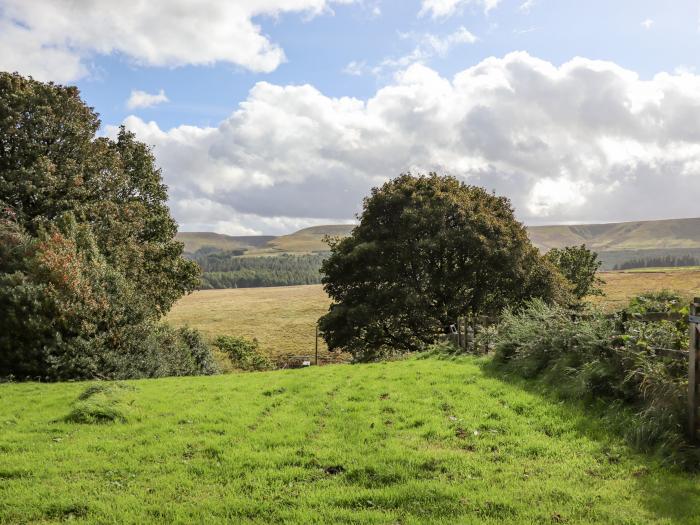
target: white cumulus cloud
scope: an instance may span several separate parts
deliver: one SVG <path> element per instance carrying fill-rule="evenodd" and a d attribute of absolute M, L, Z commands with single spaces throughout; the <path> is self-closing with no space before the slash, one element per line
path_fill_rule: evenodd
<path fill-rule="evenodd" d="M 252 18 L 266 15 L 274 17 L 286 12 L 300 12 L 313 16 L 328 10 L 332 4 L 350 3 L 354 0 L 259 0 L 233 1 L 207 0 L 122 0 L 118 2 L 89 0 L 2 0 L 0 7 L 0 61 L 0 69 L 30 74 L 39 80 L 72 81 L 88 74 L 90 57 L 118 53 L 138 65 L 171 67 L 226 62 L 257 72 L 269 72 L 277 68 L 285 59 L 284 51 L 264 34 Z"/>
<path fill-rule="evenodd" d="M 140 90 L 132 90 L 129 98 L 126 103 L 128 109 L 147 108 L 170 101 L 162 88 L 157 94 L 153 94 Z"/>
<path fill-rule="evenodd" d="M 422 0 L 421 9 L 418 16 L 429 14 L 434 18 L 442 18 L 451 16 L 458 12 L 462 8 L 468 5 L 472 5 L 480 7 L 487 13 L 491 10 L 498 6 L 501 0 Z"/>
<path fill-rule="evenodd" d="M 648 80 L 613 63 L 577 58 L 558 66 L 521 52 L 489 58 L 447 79 L 421 63 L 409 66 L 367 100 L 329 97 L 310 85 L 288 86 L 259 82 L 235 111 L 215 128 L 184 126 L 166 130 L 132 115 L 124 122 L 142 140 L 153 145 L 170 191 L 174 214 L 185 228 L 280 233 L 297 226 L 353 220 L 370 188 L 406 170 L 444 172 L 510 197 L 519 217 L 529 223 L 631 220 L 698 215 L 700 168 L 700 77 L 690 72 L 661 73 Z"/>

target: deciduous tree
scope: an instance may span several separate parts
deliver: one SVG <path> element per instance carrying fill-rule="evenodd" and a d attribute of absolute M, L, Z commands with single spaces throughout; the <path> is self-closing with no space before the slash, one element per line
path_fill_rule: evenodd
<path fill-rule="evenodd" d="M 579 246 L 569 246 L 561 249 L 553 248 L 545 255 L 546 259 L 556 266 L 562 274 L 572 285 L 572 291 L 575 297 L 579 300 L 588 295 L 602 295 L 603 293 L 601 286 L 604 282 L 597 277 L 597 273 L 602 263 L 598 259 L 598 255 L 583 244 Z"/>
<path fill-rule="evenodd" d="M 173 240 L 177 229 L 166 204 L 167 191 L 150 149 L 122 127 L 114 140 L 96 135 L 100 125 L 97 114 L 82 102 L 77 88 L 39 82 L 16 74 L 0 73 L 0 237 L 4 245 L 0 248 L 0 374 L 51 378 L 86 377 L 113 372 L 98 353 L 123 351 L 133 359 L 152 324 L 164 314 L 180 296 L 197 286 L 199 272 L 196 264 L 182 258 L 183 245 Z M 125 333 L 138 334 L 127 342 Z"/>
<path fill-rule="evenodd" d="M 320 319 L 321 330 L 330 349 L 346 349 L 359 358 L 368 359 L 388 350 L 410 351 L 419 349 L 462 315 L 495 313 L 505 305 L 517 303 L 531 297 L 540 297 L 550 300 L 562 299 L 566 294 L 566 285 L 552 264 L 542 258 L 530 242 L 525 229 L 515 218 L 508 199 L 493 195 L 478 187 L 465 185 L 455 178 L 432 174 L 417 177 L 405 174 L 373 190 L 365 201 L 359 224 L 349 237 L 331 242 L 331 255 L 322 266 L 324 288 L 333 300 L 328 313 Z"/>

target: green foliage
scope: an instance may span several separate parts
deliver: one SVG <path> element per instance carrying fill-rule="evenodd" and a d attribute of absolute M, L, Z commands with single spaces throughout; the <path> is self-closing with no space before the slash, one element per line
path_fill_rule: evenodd
<path fill-rule="evenodd" d="M 331 241 L 331 255 L 322 265 L 324 288 L 333 301 L 328 313 L 320 319 L 320 327 L 330 350 L 342 349 L 352 352 L 357 359 L 374 359 L 389 352 L 418 350 L 430 343 L 461 315 L 495 313 L 508 304 L 517 304 L 531 297 L 541 297 L 549 301 L 562 300 L 567 296 L 566 284 L 553 265 L 541 257 L 529 241 L 525 228 L 515 220 L 510 203 L 506 198 L 495 196 L 478 187 L 468 186 L 451 177 L 432 175 L 415 177 L 407 173 L 375 189 L 365 201 L 359 224 L 349 237 Z"/>
<path fill-rule="evenodd" d="M 661 290 L 642 293 L 636 296 L 631 299 L 628 306 L 625 311 L 632 314 L 641 314 L 655 312 L 672 313 L 670 312 L 687 313 L 687 303 L 679 293 L 669 290 Z"/>
<path fill-rule="evenodd" d="M 118 407 L 102 403 L 92 401 L 90 402 L 83 402 L 76 405 L 64 419 L 64 421 L 69 423 L 92 424 L 97 423 L 126 422 L 126 418 L 122 412 Z"/>
<path fill-rule="evenodd" d="M 173 240 L 177 228 L 166 205 L 167 193 L 149 148 L 122 127 L 115 141 L 95 136 L 100 124 L 96 114 L 80 100 L 78 89 L 39 82 L 14 74 L 0 73 L 0 258 L 0 374 L 24 378 L 58 379 L 123 376 L 125 371 L 114 368 L 132 360 L 150 361 L 154 354 L 152 347 L 156 322 L 178 298 L 198 285 L 198 267 L 182 257 L 182 244 Z M 152 362 L 141 370 L 149 376 L 154 368 Z"/>
<path fill-rule="evenodd" d="M 20 378 L 36 378 L 54 380 L 101 378 L 156 377 L 171 375 L 209 374 L 216 371 L 208 346 L 196 331 L 184 328 L 175 330 L 159 325 L 148 304 L 140 300 L 141 295 L 134 284 L 107 262 L 99 250 L 89 226 L 77 223 L 68 213 L 46 229 L 42 227 L 35 238 L 25 234 L 15 237 L 17 242 L 2 260 L 13 272 L 0 275 L 0 303 L 7 314 L 0 318 L 0 373 L 13 375 Z M 0 224 L 0 232 L 11 232 L 13 228 Z"/>
<path fill-rule="evenodd" d="M 234 251 L 223 252 L 219 251 L 212 253 L 198 253 L 194 255 L 194 259 L 200 266 L 203 271 L 201 289 L 208 289 L 261 287 L 317 284 L 321 282 L 320 266 L 328 254 L 305 254 L 301 255 L 285 254 L 273 256 L 245 257 Z"/>
<path fill-rule="evenodd" d="M 97 395 L 110 395 L 125 389 L 129 389 L 133 390 L 133 387 L 117 382 L 99 382 L 101 383 L 96 383 L 89 386 L 78 396 L 77 401 L 85 401 Z"/>
<path fill-rule="evenodd" d="M 235 336 L 220 336 L 214 341 L 214 345 L 221 351 L 227 355 L 236 368 L 249 371 L 253 371 L 268 370 L 273 368 L 272 362 L 266 357 L 259 352 L 259 345 L 257 339 L 250 340 L 243 337 Z"/>
<path fill-rule="evenodd" d="M 696 461 L 692 455 L 683 455 L 685 446 L 683 435 L 686 415 L 687 359 L 681 351 L 688 347 L 686 319 L 680 325 L 670 322 L 645 322 L 633 317 L 619 315 L 613 318 L 594 313 L 580 315 L 558 306 L 547 305 L 535 299 L 519 312 L 506 311 L 496 337 L 496 361 L 505 369 L 527 378 L 541 378 L 565 395 L 577 399 L 616 401 L 632 409 L 636 415 L 621 423 L 627 438 L 639 448 L 658 448 L 668 460 L 681 462 Z M 631 309 L 639 308 L 638 298 L 631 301 Z"/>
<path fill-rule="evenodd" d="M 598 255 L 594 252 L 588 249 L 585 244 L 578 246 L 568 246 L 561 249 L 555 248 L 551 249 L 544 257 L 557 267 L 562 274 L 572 285 L 572 291 L 574 296 L 579 300 L 586 296 L 595 295 L 603 295 L 601 287 L 604 283 L 596 275 L 602 263 L 598 259 Z"/>

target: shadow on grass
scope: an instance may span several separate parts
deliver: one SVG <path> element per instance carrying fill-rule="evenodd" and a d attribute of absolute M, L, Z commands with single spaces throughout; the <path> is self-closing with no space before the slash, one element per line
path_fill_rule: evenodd
<path fill-rule="evenodd" d="M 558 411 L 570 421 L 572 413 L 577 415 L 571 427 L 582 436 L 602 444 L 601 450 L 606 449 L 606 441 L 625 441 L 633 457 L 646 466 L 630 473 L 630 481 L 646 496 L 642 499 L 645 509 L 657 519 L 665 519 L 680 523 L 700 523 L 700 472 L 698 468 L 698 456 L 700 452 L 697 448 L 687 450 L 673 457 L 664 457 L 656 450 L 641 450 L 628 442 L 625 435 L 627 426 L 634 416 L 634 410 L 608 401 L 588 402 L 567 397 L 563 391 L 541 379 L 527 379 L 505 370 L 492 359 L 481 358 L 476 361 L 485 376 L 519 388 L 559 407 Z"/>

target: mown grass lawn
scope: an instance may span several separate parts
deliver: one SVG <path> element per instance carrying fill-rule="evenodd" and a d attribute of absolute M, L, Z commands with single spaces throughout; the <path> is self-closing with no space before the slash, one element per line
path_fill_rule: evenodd
<path fill-rule="evenodd" d="M 56 522 L 69 519 L 93 523 L 214 523 L 218 522 L 301 523 L 698 523 L 700 519 L 700 478 L 664 468 L 652 458 L 632 452 L 591 413 L 548 399 L 485 373 L 479 361 L 469 358 L 452 361 L 429 358 L 369 365 L 335 366 L 276 372 L 124 382 L 81 402 L 75 399 L 93 383 L 0 384 L 0 523 Z M 72 410 L 74 419 L 102 407 L 103 417 L 124 416 L 127 421 L 106 423 L 65 422 Z"/>

